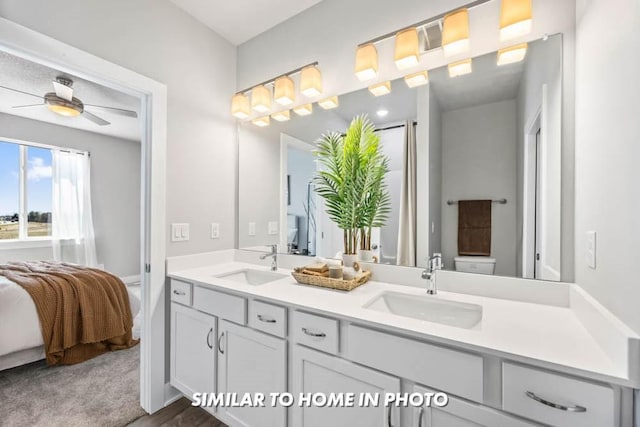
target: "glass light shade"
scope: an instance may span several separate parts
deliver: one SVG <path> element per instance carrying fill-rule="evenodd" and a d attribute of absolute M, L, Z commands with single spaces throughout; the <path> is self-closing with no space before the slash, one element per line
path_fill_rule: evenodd
<path fill-rule="evenodd" d="M 468 59 L 457 62 L 448 65 L 448 70 L 450 78 L 456 77 L 471 73 L 472 71 L 472 59 Z"/>
<path fill-rule="evenodd" d="M 399 70 L 403 70 L 418 65 L 419 61 L 419 46 L 418 33 L 416 28 L 410 28 L 398 32 L 395 37 L 395 49 L 394 58 L 396 65 Z"/>
<path fill-rule="evenodd" d="M 301 116 L 306 116 L 312 114 L 313 109 L 312 104 L 305 104 L 293 108 L 293 111 L 297 114 Z"/>
<path fill-rule="evenodd" d="M 289 110 L 286 110 L 271 114 L 271 118 L 272 118 L 277 121 L 282 122 L 290 120 L 290 112 Z"/>
<path fill-rule="evenodd" d="M 387 82 L 380 83 L 373 85 L 368 88 L 371 93 L 376 96 L 382 96 L 390 93 L 391 91 L 391 85 L 390 81 L 385 81 Z"/>
<path fill-rule="evenodd" d="M 253 119 L 252 122 L 254 124 L 257 126 L 261 127 L 265 127 L 269 125 L 270 124 L 270 120 L 269 116 L 263 116 L 265 117 L 261 117 Z"/>
<path fill-rule="evenodd" d="M 427 70 L 411 74 L 404 77 L 405 82 L 407 86 L 411 88 L 427 84 L 429 82 L 428 77 L 428 73 Z"/>
<path fill-rule="evenodd" d="M 334 96 L 327 98 L 320 101 L 318 103 L 319 106 L 326 110 L 336 108 L 339 106 L 338 98 L 337 96 Z"/>
<path fill-rule="evenodd" d="M 448 57 L 460 54 L 468 51 L 470 46 L 469 37 L 469 26 L 468 9 L 460 9 L 460 10 L 447 14 L 444 18 L 442 34 L 442 45 L 445 57 Z"/>
<path fill-rule="evenodd" d="M 264 113 L 268 112 L 271 108 L 271 94 L 269 90 L 266 86 L 257 86 L 252 89 L 251 98 L 251 103 L 252 109 L 260 113 Z"/>
<path fill-rule="evenodd" d="M 497 56 L 497 65 L 500 66 L 515 63 L 521 61 L 525 58 L 527 50 L 527 43 L 523 43 L 517 45 L 502 49 L 499 50 Z"/>
<path fill-rule="evenodd" d="M 526 35 L 531 31 L 532 23 L 532 4 L 531 0 L 502 0 L 500 18 L 500 40 L 503 41 L 509 40 Z"/>
<path fill-rule="evenodd" d="M 274 87 L 274 99 L 278 104 L 286 106 L 292 104 L 295 100 L 295 88 L 294 81 L 290 77 L 284 76 L 275 80 Z"/>
<path fill-rule="evenodd" d="M 300 80 L 300 90 L 302 94 L 308 97 L 314 97 L 319 95 L 323 92 L 322 85 L 322 80 L 320 70 L 315 66 L 310 66 L 305 68 L 301 71 Z"/>
<path fill-rule="evenodd" d="M 378 68 L 378 55 L 377 50 L 372 43 L 358 47 L 356 53 L 355 70 L 355 74 L 360 81 L 366 81 L 374 78 L 377 76 Z"/>
<path fill-rule="evenodd" d="M 248 118 L 251 112 L 250 103 L 249 99 L 246 95 L 242 94 L 237 94 L 232 97 L 231 106 L 231 112 L 232 116 L 242 120 Z"/>
<path fill-rule="evenodd" d="M 48 104 L 47 106 L 49 110 L 53 112 L 62 116 L 69 117 L 74 117 L 79 116 L 81 112 L 79 110 L 69 107 L 62 105 Z"/>

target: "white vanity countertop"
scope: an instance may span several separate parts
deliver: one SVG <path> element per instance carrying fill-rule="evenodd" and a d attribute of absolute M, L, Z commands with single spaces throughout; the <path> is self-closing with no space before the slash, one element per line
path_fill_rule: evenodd
<path fill-rule="evenodd" d="M 627 364 L 614 362 L 616 358 L 607 353 L 576 315 L 572 308 L 440 291 L 433 298 L 477 304 L 483 306 L 482 321 L 472 329 L 459 328 L 368 309 L 364 306 L 385 291 L 424 296 L 424 289 L 371 281 L 349 292 L 344 292 L 297 284 L 288 270 L 278 270 L 287 276 L 280 280 L 256 286 L 242 284 L 214 276 L 245 268 L 268 270 L 264 266 L 238 262 L 229 262 L 200 268 L 187 269 L 170 273 L 170 277 L 195 282 L 199 285 L 242 294 L 262 300 L 285 304 L 353 321 L 362 324 L 436 342 L 471 351 L 476 351 L 542 367 L 636 388 L 640 385 L 635 379 L 631 378 Z"/>

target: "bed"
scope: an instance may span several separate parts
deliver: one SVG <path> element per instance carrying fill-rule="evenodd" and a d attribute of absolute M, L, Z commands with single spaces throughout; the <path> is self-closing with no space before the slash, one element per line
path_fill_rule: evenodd
<path fill-rule="evenodd" d="M 35 305 L 30 295 L 19 285 L 0 275 L 0 370 L 8 369 L 45 358 L 44 344 L 38 316 Z M 133 334 L 135 339 L 139 337 L 140 307 L 140 299 L 127 288 L 128 292 L 132 316 L 134 320 Z"/>

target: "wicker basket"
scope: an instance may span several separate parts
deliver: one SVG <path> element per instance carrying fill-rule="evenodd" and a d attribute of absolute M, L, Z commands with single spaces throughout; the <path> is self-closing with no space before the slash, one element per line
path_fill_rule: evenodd
<path fill-rule="evenodd" d="M 326 277 L 309 275 L 296 272 L 292 272 L 292 275 L 298 283 L 345 291 L 350 291 L 367 282 L 371 276 L 371 271 L 366 271 L 357 278 L 351 280 L 335 279 Z"/>

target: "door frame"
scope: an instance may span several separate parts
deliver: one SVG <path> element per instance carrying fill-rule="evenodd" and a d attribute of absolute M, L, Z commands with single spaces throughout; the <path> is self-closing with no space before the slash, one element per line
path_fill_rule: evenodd
<path fill-rule="evenodd" d="M 141 311 L 143 318 L 141 330 L 140 373 L 140 404 L 145 411 L 152 413 L 162 408 L 175 394 L 167 382 L 165 364 L 166 345 L 165 340 L 165 318 L 166 306 L 165 299 L 166 219 L 166 149 L 167 87 L 161 83 L 6 19 L 0 17 L 0 50 L 25 59 L 45 65 L 136 97 L 140 98 L 141 152 L 141 258 L 140 262 L 141 278 Z"/>
<path fill-rule="evenodd" d="M 541 140 L 543 137 L 542 106 L 541 104 L 533 115 L 529 123 L 525 126 L 524 135 L 523 208 L 523 227 L 522 250 L 522 272 L 523 278 L 534 279 L 535 265 L 536 237 L 536 189 L 537 181 L 536 177 L 538 157 L 536 143 L 536 135 L 539 129 Z"/>

